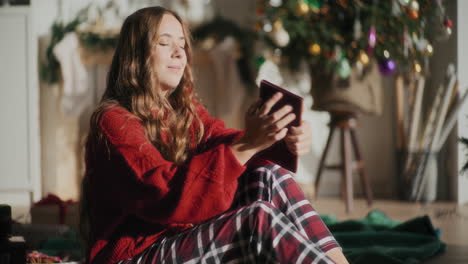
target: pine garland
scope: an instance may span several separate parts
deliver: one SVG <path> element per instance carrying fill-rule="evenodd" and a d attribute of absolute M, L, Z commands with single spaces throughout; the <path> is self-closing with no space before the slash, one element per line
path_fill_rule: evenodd
<path fill-rule="evenodd" d="M 77 18 L 67 24 L 64 24 L 60 22 L 54 22 L 51 29 L 52 34 L 50 43 L 46 50 L 46 59 L 45 63 L 42 63 L 41 68 L 40 75 L 42 80 L 49 83 L 57 83 L 59 79 L 59 71 L 60 65 L 53 53 L 54 47 L 63 39 L 66 34 L 70 32 L 74 32 L 77 28 L 83 21 L 79 15 Z"/>
<path fill-rule="evenodd" d="M 195 41 L 200 42 L 208 38 L 213 38 L 215 42 L 220 42 L 228 36 L 232 37 L 239 43 L 240 47 L 241 56 L 237 62 L 238 69 L 242 80 L 247 87 L 249 92 L 253 92 L 255 87 L 255 79 L 254 74 L 255 70 L 253 65 L 254 61 L 254 43 L 258 35 L 252 30 L 242 28 L 231 21 L 220 17 L 216 17 L 211 21 L 200 26 L 195 29 L 192 34 Z"/>
<path fill-rule="evenodd" d="M 255 80 L 254 76 L 255 70 L 254 65 L 254 52 L 253 48 L 257 35 L 253 30 L 241 28 L 233 22 L 217 16 L 215 19 L 196 28 L 192 34 L 195 41 L 201 41 L 212 36 L 216 42 L 221 41 L 228 36 L 232 36 L 240 45 L 241 56 L 237 62 L 240 75 L 242 80 L 247 87 L 249 92 L 254 92 Z M 46 63 L 41 64 L 41 79 L 49 83 L 57 83 L 59 78 L 58 72 L 60 67 L 59 63 L 53 54 L 53 49 L 57 43 L 59 43 L 68 32 L 76 32 L 83 47 L 92 51 L 104 52 L 115 48 L 118 38 L 118 34 L 100 34 L 90 31 L 78 31 L 78 26 L 85 21 L 79 16 L 71 22 L 65 25 L 57 22 L 52 25 L 52 39 L 46 51 Z"/>

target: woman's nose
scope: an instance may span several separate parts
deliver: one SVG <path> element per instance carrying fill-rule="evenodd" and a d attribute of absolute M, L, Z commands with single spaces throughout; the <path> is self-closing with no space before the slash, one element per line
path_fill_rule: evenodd
<path fill-rule="evenodd" d="M 179 46 L 175 44 L 173 46 L 173 50 L 172 55 L 175 57 L 181 57 L 183 53 L 184 49 Z"/>

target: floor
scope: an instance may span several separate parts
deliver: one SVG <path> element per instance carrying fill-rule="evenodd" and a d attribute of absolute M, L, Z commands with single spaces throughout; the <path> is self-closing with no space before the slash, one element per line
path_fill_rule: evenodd
<path fill-rule="evenodd" d="M 317 211 L 321 214 L 335 215 L 339 220 L 356 219 L 360 219 L 366 216 L 369 211 L 374 209 L 378 209 L 384 212 L 392 219 L 403 221 L 419 216 L 428 215 L 436 228 L 440 228 L 442 232 L 441 240 L 447 244 L 447 250 L 443 255 L 435 257 L 424 263 L 431 264 L 437 264 L 441 263 L 448 264 L 468 264 L 468 204 L 463 205 L 447 202 L 438 202 L 427 204 L 404 202 L 400 201 L 378 200 L 374 201 L 371 207 L 367 207 L 367 202 L 363 199 L 354 199 L 354 207 L 351 213 L 346 213 L 344 202 L 338 198 L 333 198 L 319 197 L 318 200 L 312 202 Z"/>
<path fill-rule="evenodd" d="M 378 209 L 384 212 L 391 218 L 395 220 L 404 221 L 419 216 L 428 215 L 436 228 L 440 228 L 442 232 L 441 238 L 447 245 L 447 250 L 443 255 L 435 257 L 424 263 L 431 264 L 468 264 L 468 204 L 463 205 L 447 202 L 438 202 L 427 204 L 385 200 L 375 200 L 370 208 L 364 199 L 354 199 L 354 207 L 351 213 L 346 213 L 344 202 L 338 198 L 319 197 L 316 201 L 312 200 L 313 195 L 305 191 L 307 197 L 311 200 L 313 205 L 320 214 L 335 215 L 339 220 L 356 219 L 360 219 L 366 216 L 369 211 L 374 209 Z M 22 222 L 28 222 L 28 210 L 25 208 L 13 208 L 13 218 Z M 303 186 L 303 190 L 308 190 Z"/>

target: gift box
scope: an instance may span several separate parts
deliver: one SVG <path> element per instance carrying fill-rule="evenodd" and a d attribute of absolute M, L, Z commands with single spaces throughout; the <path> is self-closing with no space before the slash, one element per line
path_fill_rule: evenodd
<path fill-rule="evenodd" d="M 31 222 L 34 224 L 56 224 L 66 225 L 74 227 L 78 227 L 79 221 L 79 210 L 78 203 L 70 200 L 64 201 L 55 195 L 51 194 L 43 198 L 38 202 L 33 205 L 30 210 L 31 216 Z"/>

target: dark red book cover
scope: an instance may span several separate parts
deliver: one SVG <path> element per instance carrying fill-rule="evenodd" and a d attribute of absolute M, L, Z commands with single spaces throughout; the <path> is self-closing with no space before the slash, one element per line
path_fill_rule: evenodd
<path fill-rule="evenodd" d="M 288 128 L 292 126 L 300 126 L 302 118 L 303 98 L 265 80 L 262 80 L 260 86 L 260 98 L 264 102 L 271 98 L 276 92 L 281 92 L 283 96 L 272 108 L 270 112 L 271 114 L 286 105 L 291 105 L 293 108 L 292 112 L 297 116 L 288 126 Z M 298 156 L 289 151 L 285 142 L 284 139 L 277 142 L 270 147 L 258 153 L 256 157 L 268 160 L 277 164 L 290 171 L 295 172 L 297 171 L 298 163 Z"/>

